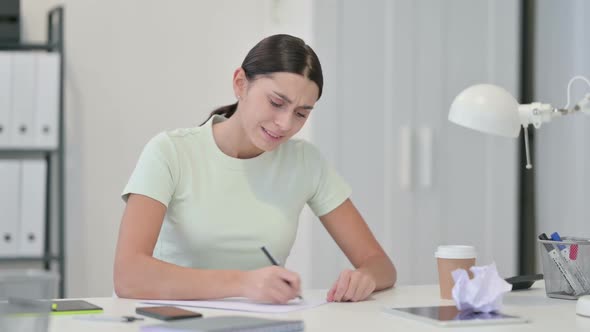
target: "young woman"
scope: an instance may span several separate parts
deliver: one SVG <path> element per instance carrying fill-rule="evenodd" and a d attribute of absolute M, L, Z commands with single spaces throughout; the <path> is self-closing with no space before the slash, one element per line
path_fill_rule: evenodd
<path fill-rule="evenodd" d="M 298 274 L 281 266 L 272 266 L 260 248 L 265 245 L 280 262 L 285 262 L 294 241 L 300 213 L 305 204 L 309 205 L 356 269 L 341 273 L 327 294 L 327 301 L 359 301 L 367 298 L 372 292 L 393 286 L 396 279 L 396 270 L 349 198 L 352 190 L 323 159 L 317 149 L 307 142 L 290 138 L 303 127 L 322 91 L 323 81 L 321 66 L 315 52 L 300 39 L 289 35 L 274 35 L 260 41 L 248 54 L 233 76 L 233 89 L 238 102 L 214 111 L 206 122 L 198 127 L 168 131 L 155 136 L 145 147 L 122 195 L 127 204 L 121 224 L 114 266 L 115 291 L 119 297 L 159 299 L 209 299 L 238 296 L 274 303 L 285 303 L 299 295 L 301 286 Z"/>

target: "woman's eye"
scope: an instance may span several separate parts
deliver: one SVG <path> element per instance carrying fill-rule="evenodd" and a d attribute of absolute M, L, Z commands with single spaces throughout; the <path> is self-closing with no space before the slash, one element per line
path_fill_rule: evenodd
<path fill-rule="evenodd" d="M 302 113 L 298 112 L 297 111 L 297 116 L 302 118 L 306 118 L 306 115 Z"/>
<path fill-rule="evenodd" d="M 275 107 L 281 107 L 282 105 L 282 104 L 274 102 L 273 100 L 270 100 L 271 105 Z"/>

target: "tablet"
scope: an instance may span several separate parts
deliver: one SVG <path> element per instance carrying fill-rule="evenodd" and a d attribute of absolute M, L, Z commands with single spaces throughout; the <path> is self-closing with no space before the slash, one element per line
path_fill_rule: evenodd
<path fill-rule="evenodd" d="M 483 313 L 470 311 L 464 312 L 459 311 L 455 305 L 448 306 L 411 307 L 401 308 L 384 308 L 385 312 L 398 316 L 421 321 L 440 326 L 460 326 L 481 325 L 504 324 L 514 324 L 525 323 L 528 321 L 521 317 L 513 316 L 500 313 Z"/>

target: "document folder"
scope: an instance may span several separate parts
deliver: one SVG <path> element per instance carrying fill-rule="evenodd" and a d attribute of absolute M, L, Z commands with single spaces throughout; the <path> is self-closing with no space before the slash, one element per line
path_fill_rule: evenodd
<path fill-rule="evenodd" d="M 45 159 L 26 159 L 22 160 L 21 195 L 21 205 L 19 235 L 19 252 L 20 256 L 33 256 L 38 257 L 42 256 L 44 251 L 45 235 L 46 184 L 47 168 Z"/>
<path fill-rule="evenodd" d="M 16 256 L 18 249 L 18 229 L 20 220 L 20 174 L 21 166 L 19 160 L 6 159 L 0 161 L 0 211 L 2 211 L 0 218 L 0 257 Z"/>
<path fill-rule="evenodd" d="M 232 315 L 230 316 L 221 316 L 206 318 L 187 319 L 174 322 L 148 326 L 142 326 L 140 331 L 145 332 L 172 332 L 179 331 L 220 332 L 243 331 L 253 332 L 257 331 L 264 332 L 271 332 L 304 331 L 304 322 L 301 320 L 292 320 L 274 319 L 246 316 L 238 316 Z"/>
<path fill-rule="evenodd" d="M 12 75 L 11 52 L 0 52 L 0 149 L 9 147 L 10 143 L 10 131 L 12 123 L 11 119 L 12 109 L 12 92 L 11 87 Z"/>
<path fill-rule="evenodd" d="M 12 130 L 12 144 L 18 148 L 31 148 L 34 144 L 33 127 L 35 102 L 36 76 L 36 54 L 33 52 L 12 52 Z"/>
<path fill-rule="evenodd" d="M 56 53 L 38 53 L 37 58 L 35 112 L 34 116 L 35 128 L 34 137 L 35 135 L 35 146 L 39 148 L 56 148 L 58 143 L 58 129 L 59 89 L 60 56 Z"/>

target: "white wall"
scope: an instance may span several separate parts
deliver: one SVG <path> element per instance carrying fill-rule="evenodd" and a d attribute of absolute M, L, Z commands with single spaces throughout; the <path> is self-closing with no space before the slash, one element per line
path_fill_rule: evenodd
<path fill-rule="evenodd" d="M 143 146 L 151 136 L 164 129 L 199 125 L 214 107 L 232 103 L 231 79 L 234 69 L 238 67 L 249 49 L 264 36 L 277 31 L 283 31 L 304 37 L 309 36 L 311 15 L 307 11 L 311 8 L 310 1 L 301 2 L 265 0 L 167 1 L 160 0 L 98 1 L 84 0 L 60 1 L 22 0 L 23 38 L 30 40 L 45 40 L 46 11 L 56 3 L 65 3 L 67 150 L 67 245 L 67 296 L 106 296 L 112 293 L 112 268 L 119 223 L 124 206 L 119 196 L 133 168 Z M 297 245 L 298 251 L 304 250 L 305 246 Z"/>
<path fill-rule="evenodd" d="M 517 251 L 517 179 L 516 175 L 517 141 L 485 134 L 457 126 L 447 120 L 450 103 L 461 90 L 475 83 L 500 84 L 517 96 L 518 82 L 518 3 L 511 0 L 449 0 L 445 1 L 413 0 L 325 0 L 316 2 L 314 30 L 319 51 L 324 53 L 326 82 L 335 82 L 326 87 L 322 112 L 317 114 L 313 135 L 320 148 L 353 186 L 352 199 L 376 236 L 397 266 L 399 284 L 437 283 L 435 251 L 439 244 L 473 244 L 478 252 L 477 265 L 496 263 L 501 275 L 510 276 L 516 274 Z M 350 264 L 320 226 L 313 229 L 313 284 L 326 287 L 337 275 L 338 270 Z"/>
<path fill-rule="evenodd" d="M 590 140 L 590 117 L 582 114 L 577 114 L 561 118 L 557 118 L 535 131 L 536 137 L 534 169 L 537 192 L 536 200 L 537 226 L 538 232 L 550 233 L 557 231 L 564 235 L 590 237 L 590 210 L 587 205 L 590 198 L 590 175 L 587 170 L 590 163 L 590 153 L 588 147 Z M 590 22 L 588 18 L 590 14 L 590 2 L 582 0 L 575 0 L 564 2 L 558 2 L 547 0 L 538 0 L 537 4 L 536 17 L 537 22 L 535 44 L 535 55 L 534 100 L 545 103 L 549 103 L 556 107 L 564 107 L 567 101 L 567 86 L 570 79 L 577 75 L 583 75 L 590 79 Z M 584 94 L 590 92 L 590 88 L 583 81 L 578 81 L 572 85 L 571 107 L 581 99 Z M 547 25 L 542 22 L 552 22 Z"/>

